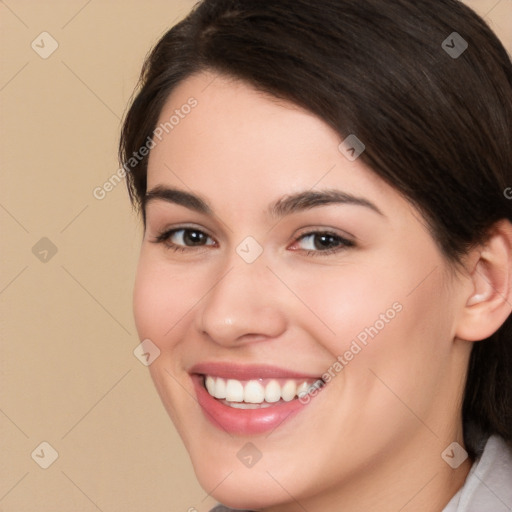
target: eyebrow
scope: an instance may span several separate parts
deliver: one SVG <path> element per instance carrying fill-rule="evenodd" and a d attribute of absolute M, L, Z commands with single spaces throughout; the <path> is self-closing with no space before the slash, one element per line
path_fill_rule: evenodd
<path fill-rule="evenodd" d="M 197 212 L 207 215 L 212 215 L 213 213 L 211 208 L 205 200 L 194 194 L 181 190 L 160 185 L 158 185 L 145 194 L 142 205 L 145 211 L 147 204 L 155 200 L 159 200 L 180 205 Z"/>
<path fill-rule="evenodd" d="M 290 214 L 314 208 L 320 206 L 335 204 L 346 204 L 362 206 L 374 211 L 380 215 L 385 216 L 378 207 L 367 199 L 335 189 L 329 189 L 317 191 L 310 190 L 286 196 L 280 199 L 268 208 L 271 216 L 280 218 Z"/>
<path fill-rule="evenodd" d="M 373 203 L 366 199 L 358 196 L 335 189 L 329 189 L 317 191 L 310 190 L 289 195 L 281 198 L 269 206 L 267 211 L 270 216 L 276 218 L 281 218 L 288 215 L 321 206 L 336 204 L 347 204 L 365 207 L 385 217 L 381 210 Z M 189 209 L 205 215 L 213 216 L 213 210 L 206 200 L 195 194 L 174 188 L 158 185 L 145 194 L 143 201 L 143 205 L 144 209 L 152 201 L 159 200 L 183 206 Z"/>

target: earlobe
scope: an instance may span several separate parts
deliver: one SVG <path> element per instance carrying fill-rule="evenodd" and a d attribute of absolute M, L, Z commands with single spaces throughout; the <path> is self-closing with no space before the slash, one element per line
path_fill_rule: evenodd
<path fill-rule="evenodd" d="M 512 306 L 512 225 L 508 220 L 501 220 L 494 225 L 486 242 L 475 253 L 476 261 L 469 275 L 471 292 L 467 297 L 465 305 L 456 330 L 456 337 L 468 341 L 479 341 L 487 338 L 497 331 L 511 313 Z"/>

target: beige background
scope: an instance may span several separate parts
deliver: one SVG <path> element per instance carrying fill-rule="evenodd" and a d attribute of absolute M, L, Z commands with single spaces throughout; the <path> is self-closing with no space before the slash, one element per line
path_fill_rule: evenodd
<path fill-rule="evenodd" d="M 139 342 L 132 319 L 131 294 L 141 230 L 137 219 L 131 211 L 123 181 L 101 201 L 93 197 L 93 189 L 103 184 L 118 168 L 116 151 L 120 121 L 136 82 L 144 55 L 170 25 L 185 15 L 194 3 L 190 0 L 153 0 L 146 2 L 131 0 L 68 0 L 64 1 L 0 0 L 1 29 L 0 34 L 1 62 L 0 80 L 1 134 L 0 229 L 1 243 L 0 296 L 0 512 L 63 511 L 186 512 L 193 507 L 199 512 L 207 510 L 215 503 L 196 483 L 187 455 L 153 387 L 148 371 L 132 353 Z M 466 2 L 482 14 L 512 51 L 512 0 L 474 0 Z M 46 31 L 58 42 L 58 49 L 45 60 L 31 47 L 32 40 L 39 54 L 52 49 L 49 36 L 37 36 Z M 47 441 L 59 455 L 47 470 L 38 466 L 51 458 L 50 449 L 39 444 Z M 45 236 L 58 250 L 53 256 L 46 241 L 39 242 Z"/>

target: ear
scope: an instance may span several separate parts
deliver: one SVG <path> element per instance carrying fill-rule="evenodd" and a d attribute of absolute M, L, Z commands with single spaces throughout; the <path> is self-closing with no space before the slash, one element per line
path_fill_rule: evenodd
<path fill-rule="evenodd" d="M 497 331 L 511 313 L 512 309 L 512 224 L 507 220 L 503 219 L 492 226 L 487 241 L 472 252 L 470 259 L 472 268 L 469 268 L 469 292 L 465 297 L 465 303 L 455 334 L 457 338 L 469 341 L 479 341 L 487 338 Z"/>

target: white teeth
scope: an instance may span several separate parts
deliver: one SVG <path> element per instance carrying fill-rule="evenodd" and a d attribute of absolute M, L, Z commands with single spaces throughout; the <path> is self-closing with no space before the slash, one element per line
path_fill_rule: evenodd
<path fill-rule="evenodd" d="M 265 397 L 265 391 L 263 387 L 259 382 L 255 380 L 250 380 L 246 385 L 244 389 L 244 396 L 243 401 L 247 403 L 252 403 L 257 404 L 263 402 Z"/>
<path fill-rule="evenodd" d="M 306 381 L 299 386 L 297 388 L 297 396 L 300 398 L 307 394 L 309 389 L 310 389 L 310 386 Z"/>
<path fill-rule="evenodd" d="M 214 396 L 215 394 L 216 383 L 214 378 L 210 376 L 207 376 L 205 380 L 205 385 L 210 395 Z"/>
<path fill-rule="evenodd" d="M 260 403 L 262 404 L 257 404 L 241 402 L 227 402 L 226 400 L 225 404 L 233 408 L 244 409 L 254 409 L 270 407 L 273 405 L 265 402 Z"/>
<path fill-rule="evenodd" d="M 214 397 L 218 399 L 225 399 L 226 397 L 226 384 L 224 380 L 219 378 L 218 379 L 214 379 L 215 381 L 215 391 L 213 394 Z"/>
<path fill-rule="evenodd" d="M 281 393 L 282 399 L 285 401 L 290 401 L 296 396 L 297 390 L 297 386 L 295 382 L 291 380 L 288 380 L 282 388 Z"/>
<path fill-rule="evenodd" d="M 279 401 L 281 397 L 281 388 L 279 384 L 276 380 L 271 380 L 267 385 L 265 389 L 265 401 L 271 403 Z"/>
<path fill-rule="evenodd" d="M 234 379 L 226 379 L 218 377 L 206 376 L 204 383 L 209 394 L 214 397 L 221 400 L 225 399 L 232 407 L 244 408 L 254 408 L 258 405 L 264 404 L 263 406 L 277 402 L 281 400 L 287 402 L 292 400 L 296 397 L 302 397 L 318 385 L 324 385 L 323 381 L 319 380 L 314 383 L 306 381 L 297 381 L 292 379 L 286 380 L 282 386 L 276 378 L 271 380 L 264 386 L 259 378 L 258 380 L 241 381 Z M 251 404 L 246 407 L 243 404 Z M 239 406 L 233 404 L 242 404 Z"/>
<path fill-rule="evenodd" d="M 227 401 L 234 402 L 242 402 L 244 399 L 244 388 L 241 382 L 233 379 L 228 379 L 226 386 L 226 395 L 225 397 Z"/>

